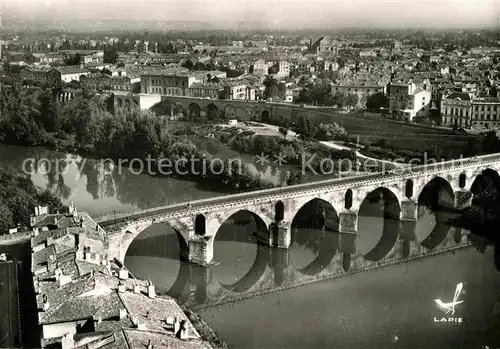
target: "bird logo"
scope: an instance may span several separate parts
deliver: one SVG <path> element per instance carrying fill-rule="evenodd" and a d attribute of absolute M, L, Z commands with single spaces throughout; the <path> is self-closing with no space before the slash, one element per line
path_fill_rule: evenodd
<path fill-rule="evenodd" d="M 454 316 L 455 310 L 455 306 L 461 303 L 463 303 L 463 299 L 462 301 L 458 301 L 458 297 L 459 297 L 462 291 L 463 287 L 463 283 L 459 283 L 456 287 L 455 293 L 452 302 L 446 303 L 439 299 L 435 299 L 435 301 L 438 305 L 440 307 L 444 310 L 446 314 L 452 313 L 450 314 Z"/>

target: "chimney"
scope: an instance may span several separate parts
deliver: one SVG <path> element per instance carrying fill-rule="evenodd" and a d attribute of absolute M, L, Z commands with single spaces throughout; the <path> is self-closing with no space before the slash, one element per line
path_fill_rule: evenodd
<path fill-rule="evenodd" d="M 62 348 L 63 349 L 70 349 L 75 348 L 74 334 L 72 333 L 65 333 L 67 334 L 63 335 L 61 342 Z"/>
<path fill-rule="evenodd" d="M 141 290 L 140 285 L 134 285 L 134 293 L 138 294 L 142 293 L 140 292 Z"/>
<path fill-rule="evenodd" d="M 154 298 L 156 297 L 155 290 L 155 286 L 151 283 L 148 287 L 148 297 L 150 298 Z"/>
<path fill-rule="evenodd" d="M 59 277 L 59 286 L 61 287 L 72 282 L 72 279 L 71 274 L 66 274 L 68 275 L 62 274 Z"/>
<path fill-rule="evenodd" d="M 59 283 L 60 277 L 62 274 L 62 270 L 58 267 L 55 271 L 55 275 L 56 281 L 58 281 Z"/>
<path fill-rule="evenodd" d="M 48 301 L 44 301 L 43 304 L 43 310 L 44 312 L 48 311 L 48 310 L 50 306 L 49 302 Z"/>
<path fill-rule="evenodd" d="M 84 222 L 83 218 L 84 217 L 80 218 L 80 223 L 79 221 L 80 224 L 78 225 L 82 228 L 84 228 Z"/>
<path fill-rule="evenodd" d="M 128 279 L 129 273 L 127 269 L 120 269 L 119 272 L 119 279 L 124 280 Z"/>
<path fill-rule="evenodd" d="M 76 253 L 76 259 L 79 260 L 83 261 L 85 259 L 85 255 L 83 247 L 80 245 L 79 245 L 77 250 Z"/>
<path fill-rule="evenodd" d="M 119 284 L 118 287 L 118 292 L 126 292 L 126 288 L 125 284 Z"/>
<path fill-rule="evenodd" d="M 102 321 L 102 315 L 99 315 L 96 319 L 94 314 L 94 321 L 98 323 L 99 325 Z"/>
<path fill-rule="evenodd" d="M 188 340 L 189 338 L 188 333 L 187 324 L 186 320 L 182 320 L 180 323 L 180 328 L 178 334 L 177 332 L 177 337 L 182 340 Z"/>
<path fill-rule="evenodd" d="M 126 317 L 127 316 L 127 312 L 125 308 L 120 308 L 119 311 L 119 318 L 122 319 Z"/>
<path fill-rule="evenodd" d="M 153 346 L 151 342 L 151 339 L 149 339 L 147 347 L 147 349 L 153 349 Z"/>
<path fill-rule="evenodd" d="M 174 323 L 174 335 L 178 335 L 176 334 L 179 332 L 181 325 L 180 327 L 180 322 L 178 318 L 176 317 L 175 316 Z"/>

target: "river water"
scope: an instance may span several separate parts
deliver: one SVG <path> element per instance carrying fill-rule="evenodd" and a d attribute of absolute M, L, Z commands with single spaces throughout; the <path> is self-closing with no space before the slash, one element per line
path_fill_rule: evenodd
<path fill-rule="evenodd" d="M 180 260 L 180 241 L 168 226 L 161 224 L 153 225 L 137 237 L 128 250 L 125 264 L 136 277 L 152 280 L 159 292 L 167 293 L 192 306 L 232 348 L 479 348 L 498 346 L 500 299 L 500 279 L 494 267 L 492 253 L 482 254 L 467 246 L 462 231 L 444 224 L 449 214 L 422 206 L 419 210 L 419 219 L 414 227 L 415 240 L 407 241 L 399 239 L 403 226 L 383 214 L 388 199 L 382 195 L 380 200 L 365 201 L 361 209 L 357 241 L 346 242 L 335 232 L 329 230 L 313 207 L 300 213 L 294 223 L 291 249 L 284 251 L 258 245 L 252 234 L 260 229 L 250 213 L 242 212 L 234 216 L 220 228 L 215 239 L 214 257 L 218 264 L 209 268 L 198 267 Z M 30 176 L 36 185 L 49 189 L 67 203 L 73 201 L 79 210 L 98 216 L 131 211 L 182 201 L 211 197 L 223 193 L 184 180 L 104 171 L 92 160 L 47 150 L 0 146 L 0 166 L 14 172 L 21 172 L 25 158 L 64 160 L 64 169 L 45 174 L 43 165 Z M 465 283 L 453 316 L 463 321 L 455 324 L 433 321 L 451 316 L 436 306 L 435 298 L 451 303 L 456 286 L 461 282 Z"/>

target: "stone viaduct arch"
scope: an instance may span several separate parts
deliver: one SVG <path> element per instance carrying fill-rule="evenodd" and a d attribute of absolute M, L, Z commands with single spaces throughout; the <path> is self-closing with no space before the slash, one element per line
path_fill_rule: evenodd
<path fill-rule="evenodd" d="M 159 214 L 146 213 L 121 227 L 116 226 L 108 235 L 109 255 L 122 261 L 129 244 L 146 227 L 157 222 L 164 222 L 176 230 L 186 243 L 187 249 L 184 253 L 187 260 L 194 263 L 203 264 L 211 263 L 213 256 L 213 242 L 219 228 L 231 216 L 238 211 L 247 210 L 260 219 L 269 230 L 260 236 L 259 240 L 267 245 L 286 249 L 290 246 L 292 222 L 297 214 L 305 204 L 315 199 L 328 203 L 327 207 L 338 216 L 338 229 L 336 224 L 331 224 L 334 231 L 339 233 L 339 251 L 344 253 L 344 259 L 354 249 L 346 242 L 355 240 L 358 233 L 357 217 L 364 200 L 373 192 L 377 192 L 393 206 L 388 211 L 390 218 L 398 218 L 403 222 L 415 222 L 418 217 L 418 207 L 423 192 L 430 186 L 442 188 L 453 196 L 453 202 L 456 207 L 470 204 L 472 186 L 478 175 L 492 177 L 496 184 L 500 184 L 498 173 L 500 161 L 483 164 L 461 165 L 456 167 L 417 172 L 405 172 L 395 175 L 381 176 L 375 175 L 375 179 L 354 178 L 320 185 L 293 186 L 283 189 L 265 190 L 260 194 L 251 193 L 228 197 L 221 201 L 219 197 L 214 202 L 205 204 L 193 209 L 181 206 L 170 212 Z M 402 228 L 400 234 L 402 239 L 411 239 L 411 233 Z M 202 225 L 195 217 L 201 213 L 205 220 L 205 230 L 201 229 Z M 385 252 L 370 253 L 370 258 L 377 258 Z M 428 241 L 430 247 L 435 244 Z M 442 235 L 437 231 L 437 236 Z"/>

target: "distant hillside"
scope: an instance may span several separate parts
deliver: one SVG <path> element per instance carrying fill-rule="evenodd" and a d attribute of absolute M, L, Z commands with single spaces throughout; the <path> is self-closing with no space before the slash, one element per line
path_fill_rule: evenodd
<path fill-rule="evenodd" d="M 204 29 L 212 30 L 218 28 L 210 23 L 198 21 L 170 21 L 166 22 L 158 21 L 132 20 L 112 20 L 85 19 L 77 20 L 74 19 L 60 20 L 32 19 L 24 18 L 8 21 L 7 25 L 9 29 L 20 30 L 29 30 L 38 31 L 43 30 L 92 31 L 111 31 L 122 30 L 126 31 L 143 30 L 173 30 L 177 31 L 186 30 L 198 30 Z"/>

